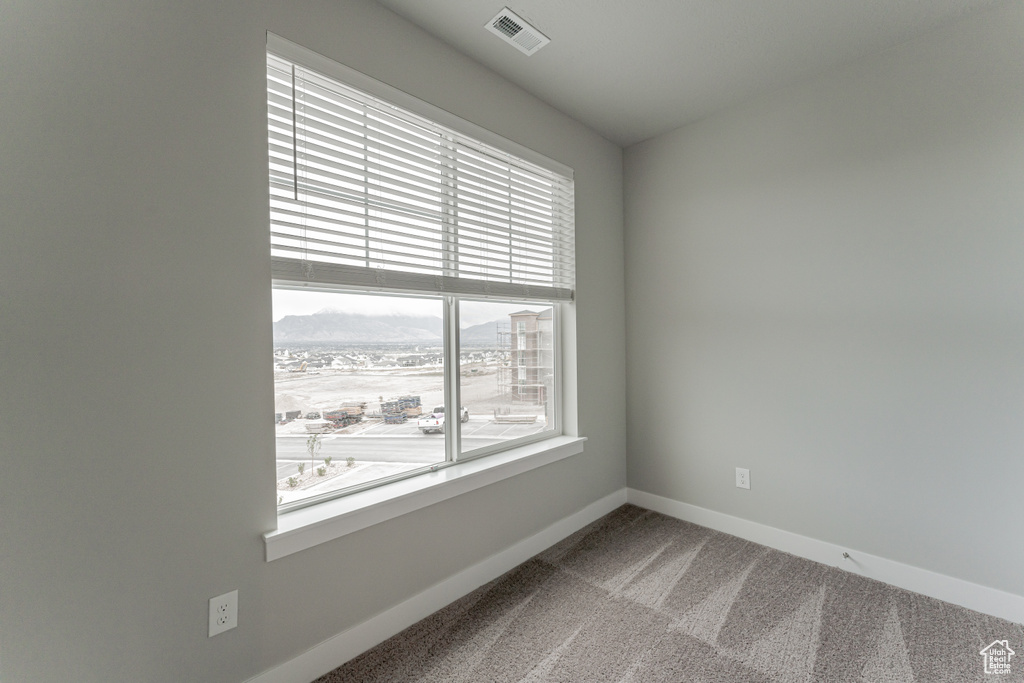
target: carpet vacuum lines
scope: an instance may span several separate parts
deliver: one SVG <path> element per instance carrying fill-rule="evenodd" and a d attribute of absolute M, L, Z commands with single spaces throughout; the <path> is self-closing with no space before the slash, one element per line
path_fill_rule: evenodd
<path fill-rule="evenodd" d="M 1024 626 L 973 611 L 631 505 L 624 505 L 484 586 L 318 679 L 315 683 L 937 683 L 1024 682 Z M 1012 659 L 1014 649 L 1022 654 L 1019 667 Z"/>

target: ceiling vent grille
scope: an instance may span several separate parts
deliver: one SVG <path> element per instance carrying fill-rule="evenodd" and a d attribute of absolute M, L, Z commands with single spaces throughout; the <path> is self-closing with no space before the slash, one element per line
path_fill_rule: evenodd
<path fill-rule="evenodd" d="M 506 7 L 485 25 L 487 29 L 524 53 L 529 56 L 551 41 L 539 31 Z"/>

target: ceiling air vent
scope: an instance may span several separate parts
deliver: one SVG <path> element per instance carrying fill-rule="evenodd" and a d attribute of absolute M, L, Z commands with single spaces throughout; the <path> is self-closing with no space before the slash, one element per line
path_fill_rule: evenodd
<path fill-rule="evenodd" d="M 501 12 L 485 25 L 487 29 L 527 55 L 531 55 L 550 42 L 548 38 L 509 9 L 505 7 Z"/>

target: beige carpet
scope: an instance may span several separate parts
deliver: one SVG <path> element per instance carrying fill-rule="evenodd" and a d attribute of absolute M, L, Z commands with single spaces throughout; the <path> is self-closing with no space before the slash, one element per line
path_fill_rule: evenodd
<path fill-rule="evenodd" d="M 1024 627 L 961 608 L 627 504 L 504 575 L 321 678 L 316 683 L 399 683 L 410 682 L 479 683 L 605 682 L 612 683 L 904 683 L 951 683 L 1024 681 Z M 1010 674 L 986 675 L 981 650 L 997 640 L 1006 640 L 1020 659 L 1010 658 Z"/>

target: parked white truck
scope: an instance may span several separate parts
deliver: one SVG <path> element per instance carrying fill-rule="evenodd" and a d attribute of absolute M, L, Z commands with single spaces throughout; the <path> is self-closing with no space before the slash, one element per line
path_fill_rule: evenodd
<path fill-rule="evenodd" d="M 443 405 L 436 407 L 428 414 L 420 418 L 417 423 L 417 427 L 425 434 L 433 432 L 444 433 L 445 409 Z M 462 406 L 460 420 L 464 423 L 469 421 L 469 411 Z"/>

